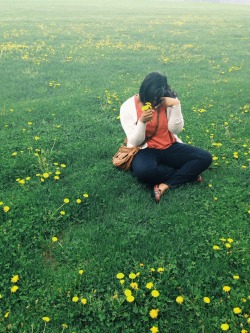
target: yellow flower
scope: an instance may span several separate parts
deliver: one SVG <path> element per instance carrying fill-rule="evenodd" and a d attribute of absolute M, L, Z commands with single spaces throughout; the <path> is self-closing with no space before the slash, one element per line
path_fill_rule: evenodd
<path fill-rule="evenodd" d="M 76 199 L 76 203 L 80 204 L 82 202 L 81 199 Z"/>
<path fill-rule="evenodd" d="M 72 299 L 72 302 L 76 303 L 77 301 L 78 303 L 79 298 L 76 296 L 75 295 Z"/>
<path fill-rule="evenodd" d="M 150 269 L 151 272 L 155 272 L 155 269 L 153 268 Z"/>
<path fill-rule="evenodd" d="M 130 285 L 131 288 L 137 290 L 138 290 L 138 284 L 136 282 L 132 282 Z"/>
<path fill-rule="evenodd" d="M 8 318 L 10 313 L 10 311 L 9 311 L 5 313 L 4 318 Z"/>
<path fill-rule="evenodd" d="M 239 275 L 235 275 L 234 274 L 233 279 L 238 280 L 240 278 Z"/>
<path fill-rule="evenodd" d="M 225 247 L 227 248 L 231 248 L 231 244 L 229 243 L 225 243 Z"/>
<path fill-rule="evenodd" d="M 233 310 L 234 313 L 236 314 L 240 314 L 242 311 L 239 307 L 235 307 Z"/>
<path fill-rule="evenodd" d="M 63 168 L 66 168 L 66 165 L 64 164 L 59 165 Z"/>
<path fill-rule="evenodd" d="M 248 322 L 250 325 L 250 318 L 248 318 L 247 320 L 247 324 Z"/>
<path fill-rule="evenodd" d="M 59 180 L 61 178 L 58 176 L 54 176 L 55 181 L 56 180 Z"/>
<path fill-rule="evenodd" d="M 159 297 L 160 294 L 158 290 L 154 289 L 153 291 L 152 289 L 151 295 L 156 298 Z"/>
<path fill-rule="evenodd" d="M 87 305 L 87 299 L 86 298 L 82 298 L 81 301 L 81 303 L 85 305 L 86 303 Z"/>
<path fill-rule="evenodd" d="M 135 296 L 129 295 L 131 296 L 127 296 L 126 300 L 128 300 L 126 301 L 130 303 L 133 302 L 135 298 L 133 297 Z"/>
<path fill-rule="evenodd" d="M 229 243 L 233 243 L 233 239 L 232 238 L 228 238 L 227 240 Z"/>
<path fill-rule="evenodd" d="M 128 289 L 124 290 L 125 297 L 126 295 L 127 297 L 132 295 L 132 291 Z"/>
<path fill-rule="evenodd" d="M 61 216 L 62 215 L 65 215 L 66 214 L 65 211 L 60 211 Z"/>
<path fill-rule="evenodd" d="M 43 175 L 42 175 L 45 179 L 49 177 L 49 173 L 45 172 L 47 173 L 43 173 Z"/>
<path fill-rule="evenodd" d="M 2 203 L 4 202 L 0 201 L 0 206 L 4 204 Z"/>
<path fill-rule="evenodd" d="M 226 286 L 224 286 L 223 289 L 223 291 L 228 292 L 230 292 L 231 288 L 232 287 Z"/>
<path fill-rule="evenodd" d="M 153 282 L 148 282 L 146 285 L 147 290 L 148 289 L 152 289 L 153 287 Z"/>
<path fill-rule="evenodd" d="M 184 302 L 184 298 L 182 296 L 178 296 L 176 299 L 176 301 L 178 304 L 182 304 Z"/>
<path fill-rule="evenodd" d="M 215 251 L 219 250 L 221 248 L 217 245 L 214 245 L 213 248 Z"/>
<path fill-rule="evenodd" d="M 149 314 L 151 318 L 155 319 L 156 317 L 157 319 L 158 315 L 159 309 L 153 309 L 151 310 L 150 310 Z"/>
<path fill-rule="evenodd" d="M 71 201 L 67 198 L 65 198 L 64 201 L 64 203 L 69 203 Z"/>
<path fill-rule="evenodd" d="M 158 327 L 154 326 L 153 325 L 150 329 L 151 333 L 158 333 L 159 332 Z"/>
<path fill-rule="evenodd" d="M 130 273 L 129 276 L 130 279 L 135 279 L 136 278 L 136 274 L 132 273 Z"/>
<path fill-rule="evenodd" d="M 229 330 L 229 325 L 225 323 L 223 324 L 221 324 L 221 328 L 224 332 L 225 331 Z"/>
<path fill-rule="evenodd" d="M 125 280 L 123 279 L 122 280 L 121 278 L 120 283 L 122 286 L 125 282 Z"/>
<path fill-rule="evenodd" d="M 30 125 L 34 124 L 31 122 L 26 123 L 29 125 Z"/>
<path fill-rule="evenodd" d="M 17 152 L 13 152 L 12 155 L 12 156 L 16 156 L 17 154 Z"/>
<path fill-rule="evenodd" d="M 14 293 L 20 288 L 16 285 L 15 285 L 11 288 L 11 292 Z"/>
<path fill-rule="evenodd" d="M 58 238 L 54 236 L 53 238 L 52 236 L 52 242 L 57 242 L 58 240 Z"/>
<path fill-rule="evenodd" d="M 34 138 L 36 141 L 40 140 L 40 137 L 39 136 L 35 136 Z"/>
<path fill-rule="evenodd" d="M 116 275 L 117 279 L 123 279 L 124 278 L 124 274 L 123 273 L 119 273 Z"/>
<path fill-rule="evenodd" d="M 150 102 L 146 102 L 146 104 L 142 107 L 142 111 L 145 111 L 149 109 L 152 109 L 152 106 Z"/>
<path fill-rule="evenodd" d="M 83 196 L 84 198 L 88 198 L 90 196 L 86 193 L 84 193 Z"/>
<path fill-rule="evenodd" d="M 63 329 L 64 328 L 68 328 L 68 325 L 66 324 L 62 324 Z"/>
<path fill-rule="evenodd" d="M 7 212 L 11 209 L 10 208 L 9 206 L 4 206 L 3 208 L 4 212 L 8 213 Z"/>
<path fill-rule="evenodd" d="M 43 321 L 48 322 L 50 321 L 50 318 L 46 316 L 42 318 Z"/>
<path fill-rule="evenodd" d="M 248 333 L 248 331 L 244 329 L 243 330 L 242 328 L 241 333 Z"/>
<path fill-rule="evenodd" d="M 164 272 L 164 268 L 163 267 L 159 267 L 157 270 L 157 272 L 161 273 Z"/>
<path fill-rule="evenodd" d="M 80 271 L 79 269 L 79 273 L 81 276 L 84 272 L 85 271 L 81 269 Z"/>
<path fill-rule="evenodd" d="M 209 304 L 210 302 L 210 298 L 208 297 L 204 297 L 203 300 L 206 304 Z"/>
<path fill-rule="evenodd" d="M 19 280 L 19 276 L 18 275 L 14 275 L 11 279 L 11 282 L 15 283 Z"/>

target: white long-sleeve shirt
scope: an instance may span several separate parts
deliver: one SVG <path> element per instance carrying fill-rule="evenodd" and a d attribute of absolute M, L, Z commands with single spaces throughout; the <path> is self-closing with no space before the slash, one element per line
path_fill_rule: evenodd
<path fill-rule="evenodd" d="M 143 143 L 145 139 L 146 127 L 146 123 L 143 123 L 137 119 L 137 114 L 134 96 L 132 96 L 121 105 L 120 112 L 120 121 L 127 138 L 127 146 L 130 147 L 135 146 L 139 146 Z M 175 137 L 178 142 L 183 142 L 178 138 L 177 134 L 180 133 L 184 125 L 184 121 L 181 109 L 181 103 L 171 107 L 167 107 L 168 129 Z M 142 149 L 147 147 L 147 143 L 141 146 L 141 150 Z"/>

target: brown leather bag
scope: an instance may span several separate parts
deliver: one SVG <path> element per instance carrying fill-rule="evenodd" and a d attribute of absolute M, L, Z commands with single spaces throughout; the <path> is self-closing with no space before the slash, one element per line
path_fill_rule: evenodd
<path fill-rule="evenodd" d="M 140 149 L 140 147 L 136 146 L 131 147 L 127 147 L 123 145 L 119 148 L 119 149 L 117 153 L 113 156 L 113 160 L 112 161 L 114 166 L 124 170 L 128 170 L 131 168 L 131 164 L 133 159 L 136 154 Z M 146 138 L 145 141 L 140 145 L 142 145 L 153 137 L 156 133 L 158 128 L 159 120 L 159 111 L 157 114 L 157 122 L 156 127 L 154 132 L 151 136 Z M 126 143 L 127 140 L 126 139 L 124 143 Z"/>
<path fill-rule="evenodd" d="M 131 168 L 131 165 L 133 158 L 135 155 L 140 149 L 141 148 L 136 146 L 132 147 L 127 147 L 123 145 L 119 148 L 119 149 L 117 153 L 113 156 L 113 165 L 121 169 L 128 170 Z"/>

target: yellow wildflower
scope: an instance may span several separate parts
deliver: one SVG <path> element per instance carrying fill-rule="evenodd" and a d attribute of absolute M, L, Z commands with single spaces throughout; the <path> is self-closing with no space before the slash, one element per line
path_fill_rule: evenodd
<path fill-rule="evenodd" d="M 164 268 L 163 267 L 159 267 L 157 270 L 157 272 L 161 273 L 164 272 Z"/>
<path fill-rule="evenodd" d="M 219 250 L 221 248 L 217 245 L 214 245 L 213 248 L 215 251 Z"/>
<path fill-rule="evenodd" d="M 233 279 L 238 280 L 240 278 L 239 275 L 235 275 L 234 274 Z"/>
<path fill-rule="evenodd" d="M 82 298 L 81 301 L 81 303 L 85 305 L 86 303 L 87 305 L 87 299 L 86 298 Z"/>
<path fill-rule="evenodd" d="M 132 303 L 134 300 L 135 299 L 134 296 L 130 295 L 128 296 L 127 296 L 126 300 L 128 301 L 126 302 Z"/>
<path fill-rule="evenodd" d="M 10 313 L 10 311 L 9 311 L 5 313 L 4 318 L 8 318 Z"/>
<path fill-rule="evenodd" d="M 129 276 L 130 279 L 135 279 L 136 278 L 136 274 L 132 273 L 130 273 Z"/>
<path fill-rule="evenodd" d="M 240 314 L 242 311 L 239 307 L 235 307 L 233 310 L 234 313 L 236 314 Z"/>
<path fill-rule="evenodd" d="M 12 284 L 13 283 L 15 283 L 19 280 L 19 276 L 18 275 L 14 275 L 11 279 Z"/>
<path fill-rule="evenodd" d="M 50 321 L 50 318 L 46 316 L 42 318 L 43 321 L 48 322 Z"/>
<path fill-rule="evenodd" d="M 90 196 L 86 193 L 84 193 L 83 196 L 84 198 L 88 198 Z"/>
<path fill-rule="evenodd" d="M 80 204 L 82 202 L 81 199 L 76 199 L 76 203 Z"/>
<path fill-rule="evenodd" d="M 125 280 L 123 279 L 122 280 L 121 278 L 120 283 L 122 286 L 125 282 Z"/>
<path fill-rule="evenodd" d="M 11 292 L 14 293 L 20 288 L 16 285 L 15 285 L 11 288 Z"/>
<path fill-rule="evenodd" d="M 210 302 L 210 298 L 208 297 L 204 297 L 203 300 L 206 304 L 209 304 Z"/>
<path fill-rule="evenodd" d="M 85 271 L 81 269 L 80 271 L 79 269 L 79 273 L 81 276 L 84 272 Z"/>
<path fill-rule="evenodd" d="M 8 206 L 4 206 L 3 208 L 4 212 L 8 212 L 10 209 L 10 207 Z"/>
<path fill-rule="evenodd" d="M 152 106 L 150 102 L 146 102 L 146 104 L 142 107 L 142 111 L 146 111 L 147 110 L 152 109 Z"/>
<path fill-rule="evenodd" d="M 124 278 L 124 274 L 123 273 L 119 273 L 116 275 L 117 279 L 123 279 Z"/>
<path fill-rule="evenodd" d="M 57 242 L 58 240 L 58 238 L 54 236 L 53 238 L 52 236 L 52 242 Z"/>
<path fill-rule="evenodd" d="M 62 215 L 65 215 L 66 214 L 65 211 L 60 211 L 61 216 Z"/>
<path fill-rule="evenodd" d="M 76 296 L 75 295 L 72 299 L 72 302 L 76 303 L 77 301 L 78 303 L 79 298 Z"/>
<path fill-rule="evenodd" d="M 229 243 L 225 243 L 225 247 L 227 248 L 231 248 L 231 244 Z"/>
<path fill-rule="evenodd" d="M 46 173 L 43 173 L 42 177 L 43 175 L 43 178 L 47 179 L 49 177 L 49 173 L 45 172 Z"/>
<path fill-rule="evenodd" d="M 176 299 L 176 301 L 178 304 L 182 304 L 184 302 L 184 298 L 182 296 L 178 296 Z"/>
<path fill-rule="evenodd" d="M 132 295 L 132 291 L 128 289 L 124 290 L 125 297 L 126 295 L 127 297 L 131 295 Z"/>
<path fill-rule="evenodd" d="M 130 285 L 131 288 L 137 290 L 138 290 L 138 284 L 136 282 L 132 282 Z"/>
<path fill-rule="evenodd" d="M 226 286 L 224 286 L 223 289 L 223 291 L 228 292 L 230 292 L 231 288 L 232 287 Z"/>
<path fill-rule="evenodd" d="M 152 289 L 151 295 L 156 298 L 159 297 L 160 294 L 158 290 L 154 289 L 153 291 Z"/>
<path fill-rule="evenodd" d="M 157 319 L 158 315 L 159 309 L 153 309 L 151 310 L 150 310 L 149 314 L 151 318 L 155 319 L 156 317 Z"/>
<path fill-rule="evenodd" d="M 151 333 L 158 333 L 159 332 L 158 327 L 154 326 L 153 325 L 150 329 Z"/>
<path fill-rule="evenodd" d="M 64 200 L 64 204 L 65 202 L 66 204 L 70 202 L 71 201 L 67 198 L 65 198 Z"/>
<path fill-rule="evenodd" d="M 153 282 L 148 282 L 146 285 L 147 290 L 148 289 L 152 289 L 153 287 Z"/>
<path fill-rule="evenodd" d="M 223 324 L 221 324 L 221 328 L 224 332 L 225 331 L 229 330 L 229 325 L 225 323 Z"/>

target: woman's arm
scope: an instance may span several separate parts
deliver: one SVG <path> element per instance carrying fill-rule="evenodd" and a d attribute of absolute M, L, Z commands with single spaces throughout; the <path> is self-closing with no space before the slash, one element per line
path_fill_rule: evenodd
<path fill-rule="evenodd" d="M 145 138 L 146 123 L 144 123 L 140 121 L 138 121 L 137 116 L 136 108 L 135 106 L 134 97 L 132 97 L 123 103 L 120 109 L 120 121 L 127 138 L 127 145 L 128 147 L 141 145 L 144 142 Z"/>
<path fill-rule="evenodd" d="M 168 127 L 169 131 L 173 134 L 177 134 L 181 132 L 183 128 L 184 124 L 184 121 L 181 109 L 181 105 L 179 100 L 176 98 L 174 98 L 164 97 L 164 101 L 166 106 L 167 112 L 168 123 Z"/>

